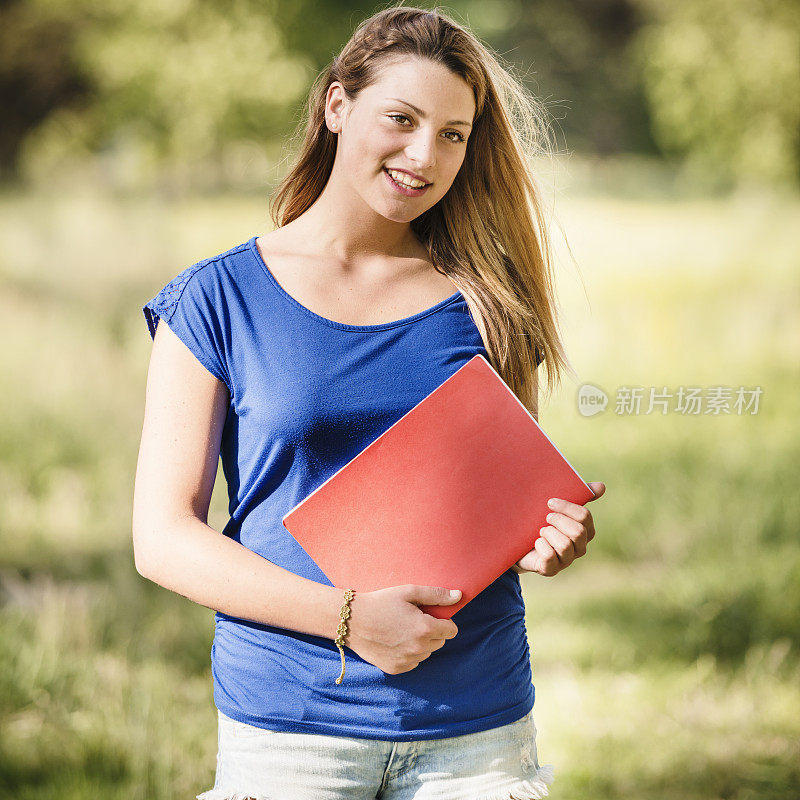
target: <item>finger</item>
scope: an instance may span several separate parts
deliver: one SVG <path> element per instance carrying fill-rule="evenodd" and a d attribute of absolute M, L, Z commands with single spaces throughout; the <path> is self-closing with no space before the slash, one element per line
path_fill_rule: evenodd
<path fill-rule="evenodd" d="M 542 535 L 535 540 L 534 549 L 539 555 L 539 560 L 534 571 L 544 576 L 553 576 L 559 572 L 562 567 L 555 551 L 546 539 Z"/>
<path fill-rule="evenodd" d="M 584 523 L 559 512 L 552 512 L 546 516 L 546 520 L 550 525 L 568 536 L 573 540 L 586 533 L 586 527 Z"/>
<path fill-rule="evenodd" d="M 575 559 L 576 555 L 572 541 L 568 536 L 552 526 L 542 528 L 541 535 L 551 546 L 556 553 L 559 560 L 563 566 L 567 566 Z"/>
<path fill-rule="evenodd" d="M 590 502 L 594 500 L 598 499 L 605 493 L 606 487 L 602 482 L 589 482 L 587 484 L 594 493 L 594 497 L 590 498 L 587 502 Z"/>
<path fill-rule="evenodd" d="M 547 521 L 555 528 L 565 535 L 572 541 L 574 547 L 576 558 L 585 554 L 587 546 L 589 540 L 587 527 L 571 518 L 556 512 L 551 512 L 547 517 Z"/>
<path fill-rule="evenodd" d="M 538 555 L 538 560 L 536 565 L 534 571 L 544 576 L 551 577 L 557 574 L 563 568 L 555 551 L 543 537 L 539 537 L 534 544 L 534 548 Z"/>
<path fill-rule="evenodd" d="M 591 517 L 591 512 L 585 507 L 560 498 L 551 498 L 548 502 L 548 506 L 552 511 L 573 519 L 582 524 Z"/>
<path fill-rule="evenodd" d="M 515 565 L 524 571 L 535 571 L 539 560 L 539 553 L 534 549 L 525 554 Z"/>

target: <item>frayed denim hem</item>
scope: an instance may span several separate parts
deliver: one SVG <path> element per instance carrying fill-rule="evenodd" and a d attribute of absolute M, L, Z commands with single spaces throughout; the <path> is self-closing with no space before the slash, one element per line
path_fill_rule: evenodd
<path fill-rule="evenodd" d="M 485 794 L 470 800 L 541 800 L 549 795 L 548 785 L 552 783 L 554 779 L 553 765 L 547 764 L 542 766 L 528 779 L 523 780 L 511 787 L 504 789 L 499 793 Z M 214 788 L 195 796 L 197 800 L 274 800 L 270 796 L 260 793 L 234 791 L 218 788 Z"/>
<path fill-rule="evenodd" d="M 226 790 L 214 788 L 195 796 L 197 800 L 274 800 L 273 798 L 262 793 L 243 792 Z"/>

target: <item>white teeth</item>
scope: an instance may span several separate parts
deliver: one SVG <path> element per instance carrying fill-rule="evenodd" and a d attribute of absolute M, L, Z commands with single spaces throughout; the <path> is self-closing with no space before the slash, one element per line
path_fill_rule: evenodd
<path fill-rule="evenodd" d="M 395 181 L 411 188 L 420 188 L 426 185 L 424 182 L 416 180 L 403 173 L 387 169 L 388 173 Z"/>

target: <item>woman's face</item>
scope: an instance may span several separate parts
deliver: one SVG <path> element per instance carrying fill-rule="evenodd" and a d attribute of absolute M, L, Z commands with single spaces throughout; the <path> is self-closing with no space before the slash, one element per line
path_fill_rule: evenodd
<path fill-rule="evenodd" d="M 328 124 L 337 123 L 338 140 L 334 172 L 378 214 L 398 222 L 409 222 L 436 204 L 448 191 L 464 160 L 475 109 L 474 93 L 465 81 L 445 67 L 430 60 L 405 55 L 385 62 L 376 81 L 361 91 L 352 102 L 348 101 L 339 82 L 333 83 L 328 91 L 326 113 Z M 429 184 L 421 189 L 396 184 L 398 179 L 414 183 L 414 175 Z M 393 179 L 387 170 L 394 172 Z"/>

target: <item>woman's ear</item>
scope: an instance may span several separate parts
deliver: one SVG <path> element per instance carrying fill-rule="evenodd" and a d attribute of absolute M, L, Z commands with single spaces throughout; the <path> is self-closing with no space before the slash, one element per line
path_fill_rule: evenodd
<path fill-rule="evenodd" d="M 328 127 L 333 131 L 338 132 L 343 126 L 343 115 L 346 105 L 346 100 L 342 83 L 335 81 L 329 85 L 326 96 L 325 115 Z"/>

